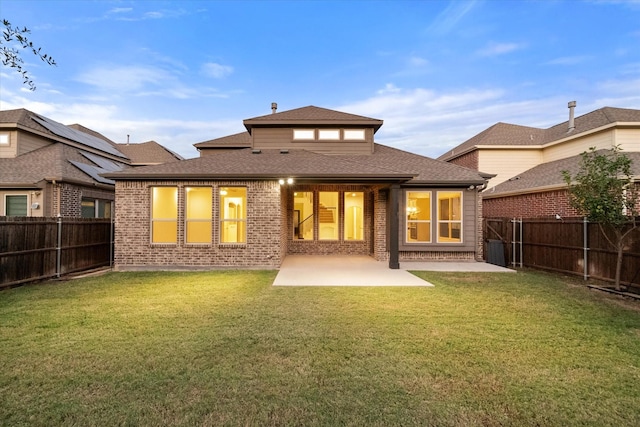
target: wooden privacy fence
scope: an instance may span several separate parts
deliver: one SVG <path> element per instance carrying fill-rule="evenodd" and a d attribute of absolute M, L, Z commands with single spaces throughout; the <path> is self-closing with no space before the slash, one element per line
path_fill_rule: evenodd
<path fill-rule="evenodd" d="M 111 219 L 57 218 L 23 217 L 0 217 L 0 288 L 37 280 L 47 279 L 75 272 L 112 265 L 113 256 L 114 227 Z"/>
<path fill-rule="evenodd" d="M 597 223 L 588 222 L 586 218 L 542 219 L 488 218 L 483 220 L 484 240 L 486 246 L 498 241 L 502 243 L 506 264 L 515 267 L 531 267 L 584 276 L 584 280 L 591 278 L 614 282 L 617 253 L 603 235 Z M 621 277 L 621 283 L 640 291 L 640 230 L 635 230 L 626 240 Z"/>

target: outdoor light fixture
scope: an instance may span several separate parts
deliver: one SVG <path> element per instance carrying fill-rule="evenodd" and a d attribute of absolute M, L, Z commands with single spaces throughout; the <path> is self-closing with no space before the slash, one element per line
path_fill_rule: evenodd
<path fill-rule="evenodd" d="M 287 184 L 293 184 L 294 181 L 293 178 L 288 178 L 287 180 Z"/>
<path fill-rule="evenodd" d="M 279 183 L 280 185 L 284 185 L 285 184 L 285 180 L 283 179 L 279 179 Z"/>

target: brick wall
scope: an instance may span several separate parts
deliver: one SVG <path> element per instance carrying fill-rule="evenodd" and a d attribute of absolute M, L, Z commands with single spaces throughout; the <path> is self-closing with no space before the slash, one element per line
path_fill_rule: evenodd
<path fill-rule="evenodd" d="M 509 218 L 536 218 L 553 217 L 557 214 L 563 217 L 570 217 L 581 216 L 580 213 L 570 206 L 567 190 L 556 190 L 554 191 L 542 192 L 486 199 L 483 200 L 483 214 L 485 218 L 500 218 L 504 217 Z"/>
<path fill-rule="evenodd" d="M 216 267 L 249 267 L 276 268 L 281 264 L 283 255 L 281 236 L 281 189 L 277 181 L 227 181 L 223 182 L 205 181 L 118 181 L 116 185 L 115 233 L 115 268 L 120 270 L 135 269 L 205 268 Z M 218 188 L 224 186 L 247 186 L 247 242 L 242 244 L 219 244 L 218 201 Z M 203 245 L 186 245 L 184 235 L 184 189 L 189 186 L 211 186 L 213 190 L 212 223 L 212 243 Z M 150 188 L 157 185 L 178 187 L 178 243 L 165 245 L 150 244 Z"/>
<path fill-rule="evenodd" d="M 454 159 L 448 162 L 454 164 L 475 170 L 478 170 L 479 165 L 478 156 L 478 150 L 473 151 L 465 154 Z"/>

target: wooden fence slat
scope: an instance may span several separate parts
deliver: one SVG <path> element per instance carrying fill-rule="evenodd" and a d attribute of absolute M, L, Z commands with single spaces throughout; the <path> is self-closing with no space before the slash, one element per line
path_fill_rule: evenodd
<path fill-rule="evenodd" d="M 585 253 L 587 253 L 587 276 L 606 281 L 614 281 L 616 253 L 602 233 L 597 223 L 587 223 L 587 251 L 584 250 L 584 218 L 565 218 L 561 220 L 551 219 L 522 219 L 523 229 L 521 238 L 523 246 L 522 254 L 524 266 L 544 269 L 571 274 L 584 275 Z M 628 286 L 640 289 L 640 230 L 635 230 L 627 240 L 623 259 L 622 282 Z M 510 239 L 513 234 L 512 218 L 486 218 L 483 222 L 484 240 L 500 238 L 504 243 L 507 256 L 507 265 L 511 265 L 514 255 Z"/>
<path fill-rule="evenodd" d="M 0 288 L 53 277 L 64 274 L 111 265 L 113 250 L 111 238 L 113 224 L 110 219 L 73 219 L 61 218 L 62 233 L 62 245 L 60 249 L 61 260 L 60 271 L 57 270 L 57 246 L 58 218 L 12 217 L 0 217 Z"/>

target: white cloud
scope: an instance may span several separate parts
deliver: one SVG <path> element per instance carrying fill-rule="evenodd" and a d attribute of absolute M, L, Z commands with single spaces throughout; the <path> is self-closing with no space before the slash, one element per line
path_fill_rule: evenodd
<path fill-rule="evenodd" d="M 448 33 L 454 29 L 458 24 L 474 7 L 477 2 L 474 0 L 469 1 L 451 1 L 445 10 L 440 13 L 428 27 L 428 31 L 439 35 L 443 35 Z"/>
<path fill-rule="evenodd" d="M 227 65 L 223 65 L 216 63 L 210 62 L 203 65 L 201 69 L 203 74 L 209 77 L 218 79 L 223 78 L 233 73 L 234 69 L 233 67 Z"/>
<path fill-rule="evenodd" d="M 172 80 L 172 76 L 164 70 L 148 66 L 119 66 L 103 65 L 105 66 L 95 67 L 90 69 L 77 76 L 76 80 L 103 90 L 119 92 L 125 92 L 138 91 L 148 85 L 159 85 L 169 80 Z"/>
<path fill-rule="evenodd" d="M 476 52 L 481 56 L 496 56 L 505 54 L 510 53 L 514 51 L 522 49 L 524 45 L 516 43 L 490 43 L 490 44 Z"/>
<path fill-rule="evenodd" d="M 547 62 L 546 61 L 546 65 L 574 65 L 585 62 L 593 58 L 584 54 L 580 56 L 572 56 L 562 57 L 556 58 Z"/>

